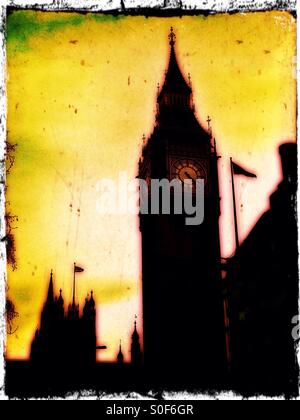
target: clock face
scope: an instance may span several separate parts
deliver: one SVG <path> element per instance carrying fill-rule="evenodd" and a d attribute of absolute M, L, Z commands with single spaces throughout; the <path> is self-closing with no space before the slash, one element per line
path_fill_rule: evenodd
<path fill-rule="evenodd" d="M 198 179 L 204 179 L 206 183 L 206 172 L 204 167 L 197 161 L 190 159 L 179 159 L 181 160 L 176 160 L 173 164 L 172 173 L 173 171 L 173 177 L 179 179 L 183 182 L 186 180 L 190 180 L 195 181 Z"/>

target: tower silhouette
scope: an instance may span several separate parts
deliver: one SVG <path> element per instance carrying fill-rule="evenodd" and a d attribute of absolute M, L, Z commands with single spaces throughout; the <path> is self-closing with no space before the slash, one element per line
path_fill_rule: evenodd
<path fill-rule="evenodd" d="M 119 366 L 120 364 L 120 366 L 124 364 L 124 356 L 122 350 L 122 344 L 120 340 L 119 351 L 119 352 L 117 356 L 117 362 Z"/>
<path fill-rule="evenodd" d="M 148 181 L 155 179 L 179 180 L 202 178 L 205 182 L 205 216 L 202 225 L 186 226 L 184 214 L 144 214 L 140 213 L 140 227 L 142 239 L 142 268 L 143 290 L 144 332 L 144 352 L 145 366 L 158 381 L 167 378 L 171 383 L 204 385 L 215 381 L 224 370 L 225 358 L 224 318 L 221 285 L 220 261 L 219 220 L 220 214 L 217 157 L 216 145 L 211 136 L 210 130 L 205 130 L 197 119 L 194 109 L 190 79 L 186 80 L 181 71 L 175 52 L 175 34 L 172 27 L 169 36 L 170 49 L 169 62 L 163 85 L 159 90 L 157 100 L 157 115 L 154 129 L 148 140 L 144 145 L 139 165 L 139 177 Z M 151 192 L 149 192 L 149 201 L 151 204 Z"/>
<path fill-rule="evenodd" d="M 142 364 L 142 353 L 140 343 L 140 338 L 137 329 L 137 323 L 135 319 L 134 326 L 134 330 L 132 335 L 131 354 L 131 364 L 135 367 L 140 367 Z"/>

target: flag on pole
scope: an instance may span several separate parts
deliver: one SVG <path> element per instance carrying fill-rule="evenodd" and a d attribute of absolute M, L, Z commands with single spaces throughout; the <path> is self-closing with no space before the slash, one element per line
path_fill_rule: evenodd
<path fill-rule="evenodd" d="M 238 224 L 237 219 L 236 199 L 235 194 L 234 175 L 240 175 L 245 176 L 251 178 L 256 178 L 258 177 L 254 174 L 246 170 L 237 164 L 233 162 L 232 158 L 230 158 L 231 167 L 231 171 L 232 191 L 233 201 L 234 217 L 235 233 L 236 247 L 236 251 L 238 250 L 239 246 Z"/>
<path fill-rule="evenodd" d="M 74 267 L 73 278 L 73 308 L 75 308 L 75 300 L 76 284 L 76 274 L 74 273 L 79 273 L 84 271 L 84 269 L 76 265 L 75 261 L 74 263 Z"/>
<path fill-rule="evenodd" d="M 241 175 L 252 178 L 256 178 L 258 177 L 254 174 L 246 170 L 237 164 L 232 161 L 232 165 L 233 173 L 236 175 Z"/>
<path fill-rule="evenodd" d="M 75 265 L 74 268 L 74 272 L 79 273 L 84 271 L 84 269 L 80 267 Z"/>

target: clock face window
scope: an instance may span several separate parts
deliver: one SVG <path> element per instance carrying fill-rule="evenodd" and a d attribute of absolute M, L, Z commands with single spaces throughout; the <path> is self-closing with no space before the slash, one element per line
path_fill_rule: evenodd
<path fill-rule="evenodd" d="M 187 159 L 183 159 L 175 162 L 173 166 L 173 177 L 180 179 L 183 183 L 186 180 L 190 180 L 195 181 L 198 179 L 202 179 L 206 180 L 206 176 L 205 171 L 199 163 L 192 160 Z"/>

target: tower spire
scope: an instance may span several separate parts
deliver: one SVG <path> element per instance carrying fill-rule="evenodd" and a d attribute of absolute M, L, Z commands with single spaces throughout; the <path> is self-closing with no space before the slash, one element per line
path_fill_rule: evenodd
<path fill-rule="evenodd" d="M 53 303 L 54 301 L 54 294 L 53 277 L 53 270 L 51 269 L 50 275 L 50 279 L 49 284 L 47 298 L 47 303 Z"/>
<path fill-rule="evenodd" d="M 119 348 L 119 352 L 117 356 L 117 360 L 119 365 L 122 365 L 124 362 L 124 356 L 122 350 L 122 341 L 120 340 Z"/>
<path fill-rule="evenodd" d="M 132 365 L 138 366 L 142 364 L 142 353 L 140 343 L 140 338 L 137 329 L 137 315 L 135 315 L 134 328 L 133 334 L 132 335 L 131 354 L 131 361 Z"/>
<path fill-rule="evenodd" d="M 135 315 L 134 327 L 134 331 L 137 332 L 137 315 Z"/>
<path fill-rule="evenodd" d="M 172 107 L 190 108 L 191 100 L 190 102 L 192 91 L 190 86 L 191 82 L 186 80 L 181 70 L 176 57 L 175 47 L 175 42 L 176 36 L 173 27 L 171 27 L 170 32 L 168 36 L 170 46 L 169 61 L 164 81 L 162 88 L 158 90 L 158 94 L 157 101 L 159 106 Z"/>
<path fill-rule="evenodd" d="M 169 37 L 170 42 L 170 46 L 173 47 L 174 47 L 176 38 L 176 35 L 175 35 L 173 27 L 170 28 L 170 33 L 168 37 Z"/>

